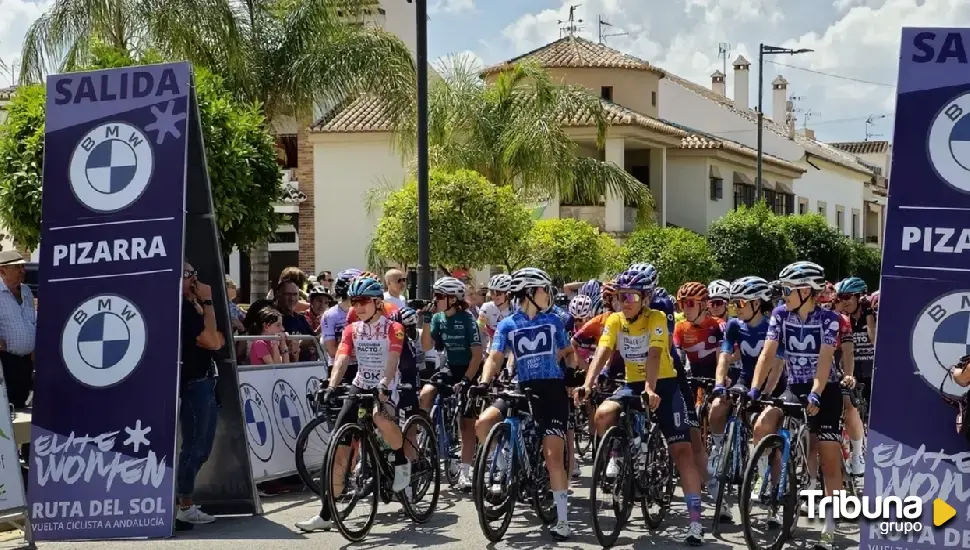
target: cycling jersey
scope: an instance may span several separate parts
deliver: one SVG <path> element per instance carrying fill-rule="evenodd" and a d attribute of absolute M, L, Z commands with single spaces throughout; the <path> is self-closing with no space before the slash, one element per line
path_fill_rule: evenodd
<path fill-rule="evenodd" d="M 480 325 L 482 326 L 489 337 L 493 336 L 499 322 L 511 314 L 511 310 L 507 303 L 502 309 L 493 302 L 489 301 L 484 304 L 480 309 L 478 320 Z"/>
<path fill-rule="evenodd" d="M 550 311 L 557 316 L 558 316 L 567 334 L 572 334 L 575 329 L 575 320 L 571 314 L 565 309 L 558 306 L 553 306 Z"/>
<path fill-rule="evenodd" d="M 851 329 L 851 335 L 854 346 L 854 376 L 857 378 L 871 378 L 873 374 L 874 354 L 874 347 L 869 338 L 869 334 L 867 328 L 867 312 L 864 311 L 857 319 L 850 315 L 849 318 Z"/>
<path fill-rule="evenodd" d="M 645 309 L 632 324 L 622 312 L 614 313 L 607 318 L 598 346 L 618 351 L 623 358 L 627 384 L 646 381 L 646 360 L 650 348 L 659 348 L 661 353 L 658 379 L 675 378 L 676 374 L 670 355 L 670 337 L 668 332 L 666 315 L 660 311 Z"/>
<path fill-rule="evenodd" d="M 757 325 L 752 325 L 737 318 L 728 320 L 721 349 L 721 353 L 733 354 L 736 349 L 740 349 L 741 380 L 746 387 L 750 387 L 756 366 L 762 350 L 768 329 L 769 322 L 765 318 Z"/>
<path fill-rule="evenodd" d="M 536 380 L 554 379 L 559 380 L 564 379 L 564 374 L 558 363 L 558 353 L 569 346 L 566 330 L 558 316 L 550 312 L 543 312 L 530 319 L 520 311 L 516 312 L 500 322 L 493 339 L 491 350 L 504 353 L 511 352 L 515 360 L 516 373 L 520 383 Z"/>
<path fill-rule="evenodd" d="M 341 338 L 344 330 L 348 323 L 347 319 L 348 315 L 348 311 L 343 310 L 339 305 L 334 305 L 326 310 L 321 319 L 321 342 L 333 341 L 339 344 Z M 349 366 L 353 366 L 357 363 L 351 359 Z M 336 357 L 330 357 L 331 363 Z"/>
<path fill-rule="evenodd" d="M 577 352 L 587 363 L 595 350 L 602 334 L 603 327 L 607 319 L 612 313 L 606 312 L 593 317 L 588 321 L 573 334 L 572 339 L 577 343 Z M 622 356 L 617 352 L 613 353 L 607 372 L 608 376 L 614 379 L 623 375 L 624 369 L 624 362 Z"/>
<path fill-rule="evenodd" d="M 352 384 L 363 389 L 375 388 L 383 376 L 387 365 L 388 354 L 393 352 L 401 353 L 405 338 L 403 326 L 385 317 L 380 317 L 371 325 L 359 320 L 345 327 L 338 351 L 338 355 L 347 355 L 356 360 L 359 368 Z M 402 374 L 398 371 L 388 388 L 394 390 Z"/>
<path fill-rule="evenodd" d="M 389 317 L 399 309 L 397 305 L 389 301 L 383 301 L 382 314 L 385 317 Z M 347 315 L 347 322 L 352 323 L 358 321 L 359 319 L 354 308 L 351 307 Z"/>
<path fill-rule="evenodd" d="M 651 301 L 649 307 L 653 310 L 662 311 L 665 315 L 667 320 L 668 334 L 672 337 L 676 325 L 675 316 L 675 305 L 673 299 L 669 297 L 661 298 L 654 297 Z M 674 349 L 672 340 L 669 349 L 674 368 L 679 376 L 684 376 L 683 364 L 679 355 Z"/>
<path fill-rule="evenodd" d="M 840 377 L 843 373 L 842 358 L 843 354 L 842 345 L 853 341 L 852 328 L 850 320 L 847 315 L 836 312 L 840 323 L 836 349 L 834 356 L 834 370 L 836 370 Z"/>
<path fill-rule="evenodd" d="M 723 334 L 718 320 L 707 315 L 700 323 L 696 324 L 686 320 L 677 323 L 673 336 L 673 344 L 685 352 L 693 377 L 714 378 L 718 359 L 718 352 L 721 348 L 721 342 Z"/>
<path fill-rule="evenodd" d="M 818 356 L 823 345 L 837 347 L 839 342 L 840 321 L 837 313 L 817 307 L 803 321 L 798 313 L 787 310 L 786 306 L 779 306 L 771 314 L 766 340 L 779 341 L 779 347 L 785 347 L 785 364 L 789 385 L 810 383 L 814 380 L 818 365 Z M 838 377 L 837 369 L 831 368 L 829 377 L 829 381 L 836 381 Z"/>
<path fill-rule="evenodd" d="M 480 335 L 476 321 L 469 311 L 457 311 L 449 316 L 442 312 L 436 313 L 433 317 L 431 322 L 430 333 L 436 349 L 445 353 L 449 367 L 453 370 L 460 369 L 464 375 L 464 370 L 470 364 L 472 356 L 472 347 L 481 345 Z"/>

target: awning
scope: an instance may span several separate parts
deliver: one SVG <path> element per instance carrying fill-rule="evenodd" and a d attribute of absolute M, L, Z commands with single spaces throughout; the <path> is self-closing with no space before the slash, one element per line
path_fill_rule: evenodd
<path fill-rule="evenodd" d="M 709 172 L 709 177 L 712 178 L 723 179 L 723 178 L 717 166 L 716 166 L 712 164 L 711 163 Z"/>
<path fill-rule="evenodd" d="M 741 172 L 736 171 L 733 173 L 734 177 L 733 183 L 738 184 L 755 185 L 751 177 Z"/>
<path fill-rule="evenodd" d="M 780 193 L 787 194 L 793 194 L 793 186 L 790 182 L 775 181 L 775 190 Z"/>

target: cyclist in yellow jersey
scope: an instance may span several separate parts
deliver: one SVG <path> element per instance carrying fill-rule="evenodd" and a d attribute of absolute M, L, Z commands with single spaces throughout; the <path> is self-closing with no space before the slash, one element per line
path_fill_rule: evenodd
<path fill-rule="evenodd" d="M 700 523 L 701 511 L 701 478 L 694 461 L 687 418 L 687 408 L 670 353 L 670 337 L 666 315 L 648 307 L 658 279 L 657 270 L 631 270 L 621 274 L 616 280 L 617 296 L 622 310 L 609 316 L 605 324 L 584 385 L 576 394 L 578 402 L 590 394 L 600 372 L 616 349 L 624 360 L 626 381 L 618 390 L 598 407 L 594 416 L 594 424 L 599 436 L 616 424 L 624 402 L 629 402 L 631 397 L 643 395 L 651 410 L 656 411 L 658 423 L 669 445 L 670 452 L 680 474 L 690 519 L 686 542 L 691 545 L 703 544 L 703 530 Z M 607 477 L 616 477 L 620 471 L 617 457 L 611 457 L 605 472 Z"/>

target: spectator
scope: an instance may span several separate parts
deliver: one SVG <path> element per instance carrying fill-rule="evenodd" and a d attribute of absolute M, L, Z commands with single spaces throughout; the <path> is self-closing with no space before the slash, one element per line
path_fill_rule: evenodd
<path fill-rule="evenodd" d="M 230 320 L 234 334 L 239 333 L 244 333 L 246 329 L 242 321 L 244 317 L 243 312 L 235 302 L 237 295 L 237 285 L 230 276 L 226 275 L 226 289 L 228 302 L 228 306 L 230 314 Z"/>
<path fill-rule="evenodd" d="M 315 333 L 304 315 L 296 309 L 300 294 L 296 283 L 289 280 L 284 280 L 276 287 L 276 308 L 282 315 L 283 326 L 286 332 L 291 335 L 308 335 L 313 336 Z M 313 340 L 309 339 L 293 340 L 291 361 L 316 361 L 316 352 Z"/>
<path fill-rule="evenodd" d="M 334 280 L 331 271 L 325 270 L 319 273 L 317 277 L 317 283 L 332 292 Z"/>
<path fill-rule="evenodd" d="M 393 303 L 399 309 L 406 306 L 406 300 L 403 296 L 405 292 L 407 284 L 407 279 L 405 275 L 402 271 L 395 269 L 391 269 L 385 273 L 385 288 L 387 289 L 384 294 L 384 300 Z"/>
<path fill-rule="evenodd" d="M 282 322 L 282 317 L 279 311 L 271 307 L 261 308 L 258 314 L 258 332 L 252 335 L 278 336 L 279 340 L 275 338 L 262 339 L 253 341 L 250 350 L 250 364 L 255 365 L 281 364 L 290 362 L 290 343 L 286 338 Z"/>
<path fill-rule="evenodd" d="M 331 305 L 330 295 L 324 287 L 317 285 L 310 290 L 309 295 L 310 308 L 305 313 L 306 319 L 315 336 L 320 336 L 322 315 Z"/>
<path fill-rule="evenodd" d="M 297 303 L 294 309 L 297 313 L 301 313 L 309 309 L 308 297 L 305 289 L 308 279 L 305 273 L 297 267 L 287 267 L 281 273 L 276 287 L 268 292 L 267 299 L 275 299 L 274 291 L 279 285 L 285 281 L 293 282 L 297 287 L 299 295 Z"/>
<path fill-rule="evenodd" d="M 213 304 L 211 287 L 199 281 L 195 269 L 186 261 L 183 270 L 182 289 L 181 362 L 179 419 L 181 432 L 181 443 L 176 474 L 178 503 L 177 520 L 190 524 L 200 524 L 211 523 L 216 518 L 203 512 L 192 500 L 197 474 L 208 458 L 213 444 L 218 416 L 218 405 L 216 395 L 216 352 L 224 346 L 224 339 L 217 326 Z"/>
<path fill-rule="evenodd" d="M 17 250 L 0 251 L 0 278 L 3 283 L 0 287 L 0 361 L 10 404 L 16 408 L 26 408 L 33 386 L 33 356 L 35 344 L 36 328 L 35 302 L 30 288 L 25 284 L 25 261 Z"/>

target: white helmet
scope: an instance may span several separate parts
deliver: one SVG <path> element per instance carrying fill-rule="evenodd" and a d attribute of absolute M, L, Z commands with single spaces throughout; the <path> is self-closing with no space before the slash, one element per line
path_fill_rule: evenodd
<path fill-rule="evenodd" d="M 823 290 L 826 284 L 825 279 L 824 269 L 817 264 L 806 261 L 800 261 L 789 265 L 782 269 L 779 275 L 778 282 L 783 285 L 793 288 L 811 288 L 815 290 Z"/>
<path fill-rule="evenodd" d="M 755 276 L 748 276 L 736 280 L 731 284 L 730 293 L 732 299 L 747 300 L 759 299 L 765 301 L 771 301 L 771 289 L 769 284 L 765 279 Z"/>
<path fill-rule="evenodd" d="M 488 289 L 499 292 L 509 292 L 512 282 L 512 278 L 509 274 L 502 274 L 498 274 L 491 277 L 488 283 Z"/>
<path fill-rule="evenodd" d="M 465 300 L 466 287 L 464 283 L 453 277 L 442 277 L 433 283 L 433 292 L 436 293 L 454 297 L 460 300 Z"/>
<path fill-rule="evenodd" d="M 718 299 L 727 300 L 731 299 L 731 283 L 725 280 L 718 279 L 709 283 L 708 288 L 708 300 Z"/>
<path fill-rule="evenodd" d="M 540 269 L 531 267 L 516 270 L 512 275 L 512 280 L 510 288 L 510 292 L 515 293 L 519 293 L 526 290 L 533 289 L 544 288 L 547 292 L 551 290 L 552 285 L 552 281 L 549 275 L 544 271 Z"/>
<path fill-rule="evenodd" d="M 571 299 L 568 308 L 569 314 L 573 316 L 574 318 L 587 319 L 592 316 L 593 308 L 593 301 L 591 297 L 578 294 Z"/>

